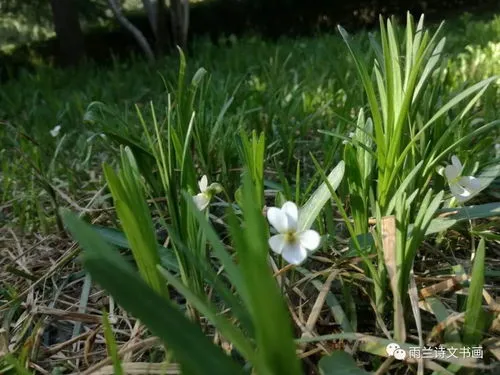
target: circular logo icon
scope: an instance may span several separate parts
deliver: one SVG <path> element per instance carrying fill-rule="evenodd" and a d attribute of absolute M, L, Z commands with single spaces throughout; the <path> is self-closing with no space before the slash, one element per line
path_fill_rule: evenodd
<path fill-rule="evenodd" d="M 406 351 L 403 349 L 399 348 L 395 350 L 394 349 L 393 355 L 395 359 L 400 360 L 404 360 L 406 357 Z"/>
<path fill-rule="evenodd" d="M 391 343 L 386 346 L 386 351 L 389 356 L 393 356 L 395 351 L 398 349 L 400 349 L 400 346 L 396 343 Z"/>

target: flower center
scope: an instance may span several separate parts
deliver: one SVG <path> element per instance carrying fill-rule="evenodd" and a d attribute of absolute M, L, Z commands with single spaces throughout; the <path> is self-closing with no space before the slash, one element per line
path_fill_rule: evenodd
<path fill-rule="evenodd" d="M 298 241 L 297 240 L 296 232 L 288 232 L 286 233 L 285 234 L 285 242 L 286 242 L 290 244 L 294 244 Z"/>

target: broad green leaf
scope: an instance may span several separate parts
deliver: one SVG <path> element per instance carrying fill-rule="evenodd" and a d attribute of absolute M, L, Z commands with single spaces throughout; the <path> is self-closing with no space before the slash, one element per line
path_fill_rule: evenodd
<path fill-rule="evenodd" d="M 123 232 L 113 228 L 109 228 L 96 225 L 92 225 L 92 229 L 97 233 L 109 244 L 113 245 L 117 247 L 126 249 L 130 249 L 130 246 Z M 158 252 L 160 257 L 161 265 L 166 268 L 172 271 L 179 271 L 179 268 L 177 260 L 172 250 L 164 247 L 158 244 Z"/>
<path fill-rule="evenodd" d="M 205 235 L 209 244 L 211 245 L 214 252 L 223 266 L 227 274 L 232 286 L 234 286 L 242 298 L 246 301 L 247 295 L 246 286 L 242 277 L 240 268 L 241 267 L 234 263 L 217 234 L 212 225 L 195 206 L 190 195 L 184 192 L 184 198 L 188 206 L 193 214 L 199 225 L 201 230 Z"/>
<path fill-rule="evenodd" d="M 130 265 L 123 260 L 117 252 L 113 251 L 103 239 L 96 235 L 89 225 L 83 222 L 70 212 L 66 211 L 62 214 L 64 222 L 73 236 L 77 240 L 84 250 L 83 257 L 84 265 L 95 280 L 116 299 L 121 306 L 146 325 L 154 335 L 160 337 L 174 354 L 176 359 L 191 374 L 207 375 L 212 374 L 243 374 L 242 369 L 232 360 L 228 357 L 204 335 L 200 328 L 186 318 L 184 314 L 172 303 L 158 294 L 146 284 Z"/>
<path fill-rule="evenodd" d="M 442 217 L 438 217 L 432 220 L 425 234 L 428 235 L 441 232 L 451 227 L 458 222 L 467 220 L 492 217 L 493 216 L 500 216 L 500 202 L 493 202 L 493 203 L 455 208 L 442 209 L 437 211 L 438 214 L 442 214 L 449 213 L 449 215 Z"/>
<path fill-rule="evenodd" d="M 129 243 L 140 272 L 148 284 L 160 293 L 167 293 L 165 285 L 163 285 L 156 266 L 160 261 L 157 249 L 158 245 L 149 207 L 148 207 L 136 163 L 132 153 L 128 147 L 121 150 L 121 169 L 117 174 L 108 166 L 104 164 L 104 172 L 115 203 L 116 210 L 125 234 Z"/>
<path fill-rule="evenodd" d="M 236 288 L 237 292 L 242 294 L 233 282 L 229 272 L 223 264 L 229 264 L 223 256 L 221 261 L 225 272 L 221 275 L 216 273 L 211 263 L 205 258 L 201 258 L 196 254 L 189 250 L 172 227 L 167 226 L 170 238 L 184 258 L 186 262 L 190 264 L 190 267 L 195 268 L 197 272 L 207 285 L 214 289 L 214 297 L 222 300 L 231 311 L 234 318 L 238 320 L 242 328 L 251 336 L 253 337 L 254 331 L 250 315 L 248 311 L 231 288 Z M 222 250 L 231 263 L 231 260 L 222 246 Z M 208 226 L 209 224 L 207 220 L 203 219 Z M 238 271 L 234 264 L 231 265 Z M 201 214 L 197 208 L 193 208 Z M 220 247 L 216 245 L 214 248 Z M 227 281 L 229 278 L 229 284 Z"/>
<path fill-rule="evenodd" d="M 406 177 L 397 190 L 394 194 L 389 203 L 387 210 L 385 214 L 386 216 L 391 215 L 394 209 L 397 199 L 401 197 L 401 194 L 405 191 L 408 186 L 413 180 L 416 175 L 422 166 L 424 161 L 420 161 L 414 168 Z"/>
<path fill-rule="evenodd" d="M 500 176 L 500 163 L 486 167 L 478 176 L 475 177 L 479 180 L 480 185 L 480 189 L 479 190 L 475 195 L 487 188 L 494 180 Z"/>
<path fill-rule="evenodd" d="M 438 323 L 442 323 L 446 321 L 449 317 L 450 313 L 448 309 L 438 298 L 434 297 L 430 297 L 425 299 L 427 305 L 436 318 Z M 444 338 L 449 345 L 454 343 L 462 345 L 462 341 L 459 333 L 455 325 L 447 325 L 444 332 Z"/>
<path fill-rule="evenodd" d="M 330 200 L 331 196 L 329 189 L 326 182 L 323 182 L 317 190 L 312 195 L 301 209 L 300 209 L 298 226 L 299 230 L 305 230 L 310 228 L 316 219 L 325 204 Z M 328 176 L 328 180 L 331 186 L 334 190 L 337 189 L 343 177 L 345 169 L 345 162 L 341 160 Z"/>
<path fill-rule="evenodd" d="M 434 218 L 430 223 L 426 231 L 425 235 L 435 234 L 446 230 L 459 222 L 463 221 L 496 216 L 500 216 L 500 202 L 493 202 L 493 203 L 455 208 L 450 208 L 438 210 L 437 209 L 436 214 L 444 214 L 449 213 L 448 216 Z M 370 245 L 374 243 L 372 235 L 369 233 L 357 235 L 357 239 L 362 248 L 369 248 Z M 357 254 L 352 238 L 350 240 L 350 249 L 344 256 L 356 256 Z M 413 225 L 409 225 L 409 235 L 412 231 Z"/>
<path fill-rule="evenodd" d="M 375 242 L 371 233 L 365 233 L 356 236 L 357 241 L 360 246 L 361 250 L 367 254 L 370 250 L 374 250 Z M 342 255 L 345 257 L 352 257 L 357 256 L 358 252 L 354 241 L 351 237 L 349 240 L 349 250 Z"/>
<path fill-rule="evenodd" d="M 482 310 L 483 291 L 484 283 L 485 259 L 485 240 L 482 238 L 479 243 L 474 259 L 472 270 L 470 276 L 471 280 L 468 292 L 467 301 L 463 331 L 463 342 L 468 345 L 476 345 L 480 343 L 485 325 L 485 317 Z"/>
<path fill-rule="evenodd" d="M 426 85 L 431 75 L 440 59 L 447 39 L 443 37 L 433 51 L 425 67 L 418 83 L 415 88 L 413 96 L 412 101 L 415 101 L 418 97 L 420 93 L 422 88 Z"/>
<path fill-rule="evenodd" d="M 154 155 L 138 142 L 130 137 L 108 130 L 104 132 L 105 136 L 114 142 L 119 146 L 125 146 L 131 149 L 141 173 L 145 178 L 155 193 L 160 195 L 160 188 L 159 179 L 153 173 L 155 162 Z"/>
<path fill-rule="evenodd" d="M 323 356 L 319 362 L 320 375 L 369 375 L 370 373 L 366 371 L 359 368 L 351 355 L 344 351 L 335 351 L 328 356 Z"/>
<path fill-rule="evenodd" d="M 362 55 L 358 47 L 351 39 L 345 29 L 338 25 L 338 29 L 352 56 L 354 60 L 360 77 L 363 83 L 365 89 L 372 114 L 375 129 L 376 141 L 379 154 L 379 162 L 383 168 L 385 165 L 385 158 L 387 153 L 383 136 L 383 128 L 381 112 L 377 99 L 371 78 L 365 63 L 363 60 Z"/>
<path fill-rule="evenodd" d="M 230 341 L 246 360 L 250 361 L 258 369 L 260 364 L 257 362 L 254 350 L 248 339 L 243 335 L 242 331 L 226 318 L 218 313 L 213 306 L 210 305 L 209 301 L 194 293 L 181 281 L 165 269 L 160 267 L 159 270 L 166 280 L 180 293 L 201 313 L 216 327 L 220 334 Z"/>
<path fill-rule="evenodd" d="M 339 340 L 356 341 L 358 351 L 369 353 L 377 356 L 386 357 L 388 356 L 386 349 L 387 345 L 395 343 L 399 345 L 399 347 L 408 353 L 413 348 L 415 348 L 416 344 L 398 342 L 384 338 L 356 333 L 341 333 L 339 334 L 334 334 L 311 337 L 304 337 L 296 340 L 297 344 L 311 343 L 334 340 Z M 473 358 L 455 357 L 451 356 L 450 358 L 439 359 L 444 362 L 458 364 L 463 366 L 472 367 L 477 366 L 477 360 Z M 454 346 L 458 351 L 461 347 Z"/>
<path fill-rule="evenodd" d="M 255 328 L 259 359 L 264 365 L 269 374 L 301 374 L 301 367 L 295 352 L 296 348 L 293 340 L 292 323 L 287 311 L 285 303 L 268 264 L 269 249 L 267 241 L 268 229 L 260 208 L 254 204 L 257 194 L 250 173 L 244 171 L 243 206 L 244 221 L 242 228 L 233 211 L 229 217 L 230 231 L 237 252 L 242 273 L 247 288 L 248 298 L 248 308 L 251 312 Z"/>
<path fill-rule="evenodd" d="M 2 373 L 8 374 L 8 372 L 6 371 L 15 370 L 15 374 L 20 375 L 31 375 L 35 374 L 29 371 L 28 371 L 18 358 L 9 353 L 1 358 L 0 361 L 0 365 L 4 365 L 3 364 L 2 362 L 6 362 L 9 366 L 9 367 L 0 368 L 1 371 L 2 369 Z"/>

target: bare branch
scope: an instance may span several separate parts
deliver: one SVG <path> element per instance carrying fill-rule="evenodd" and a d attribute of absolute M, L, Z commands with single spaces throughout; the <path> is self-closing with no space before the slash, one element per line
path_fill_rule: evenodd
<path fill-rule="evenodd" d="M 121 25 L 131 32 L 146 55 L 149 61 L 155 61 L 155 56 L 147 40 L 139 29 L 134 26 L 123 14 L 119 5 L 116 0 L 108 0 L 108 3 L 114 15 Z"/>

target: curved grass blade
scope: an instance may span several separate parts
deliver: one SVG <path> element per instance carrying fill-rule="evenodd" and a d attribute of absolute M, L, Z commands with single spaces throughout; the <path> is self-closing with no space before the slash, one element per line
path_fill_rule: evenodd
<path fill-rule="evenodd" d="M 302 373 L 299 361 L 295 352 L 296 348 L 293 340 L 292 323 L 287 311 L 283 298 L 273 277 L 267 261 L 269 251 L 267 242 L 268 230 L 260 208 L 255 205 L 257 194 L 250 172 L 245 171 L 244 176 L 243 202 L 244 224 L 243 231 L 233 211 L 229 216 L 230 230 L 240 262 L 241 271 L 247 287 L 248 299 L 248 308 L 251 312 L 255 328 L 259 359 L 264 364 L 269 374 L 280 374 L 297 375 Z"/>
<path fill-rule="evenodd" d="M 328 356 L 324 356 L 319 362 L 319 369 L 321 375 L 370 375 L 367 371 L 361 369 L 357 366 L 355 361 L 351 355 L 344 351 L 336 351 Z"/>
<path fill-rule="evenodd" d="M 298 226 L 300 230 L 305 230 L 310 228 L 316 219 L 324 205 L 325 205 L 331 197 L 329 189 L 325 181 L 320 186 L 311 196 L 305 204 L 300 210 Z M 345 162 L 341 160 L 328 176 L 328 182 L 334 190 L 338 188 L 343 177 L 345 169 Z"/>
<path fill-rule="evenodd" d="M 184 314 L 172 303 L 152 290 L 130 266 L 101 238 L 95 235 L 90 226 L 83 222 L 70 212 L 63 212 L 64 221 L 71 233 L 84 249 L 83 258 L 85 267 L 96 281 L 116 299 L 119 304 L 147 326 L 153 334 L 159 337 L 169 346 L 184 369 L 190 374 L 208 375 L 213 374 L 231 375 L 243 374 L 242 369 L 207 338 L 197 326 L 186 318 Z"/>
<path fill-rule="evenodd" d="M 118 230 L 113 228 L 109 228 L 96 225 L 91 225 L 92 229 L 97 233 L 109 244 L 113 245 L 117 247 L 126 249 L 130 249 L 130 246 L 128 242 L 124 233 Z M 179 271 L 179 268 L 177 260 L 172 250 L 164 247 L 158 244 L 158 251 L 160 259 L 162 266 L 172 271 L 177 272 Z"/>
<path fill-rule="evenodd" d="M 437 211 L 438 214 L 444 214 L 449 213 L 449 215 L 445 217 L 439 217 L 432 220 L 426 231 L 426 235 L 441 232 L 451 227 L 458 222 L 466 220 L 484 218 L 495 216 L 500 216 L 500 202 L 495 202 L 486 204 L 457 208 L 452 208 L 442 209 Z"/>
<path fill-rule="evenodd" d="M 484 238 L 481 238 L 474 258 L 474 262 L 471 274 L 471 281 L 468 294 L 463 331 L 463 342 L 467 345 L 478 345 L 483 335 L 483 331 L 485 326 L 485 317 L 482 308 L 483 291 L 484 283 L 485 259 L 485 242 Z"/>

